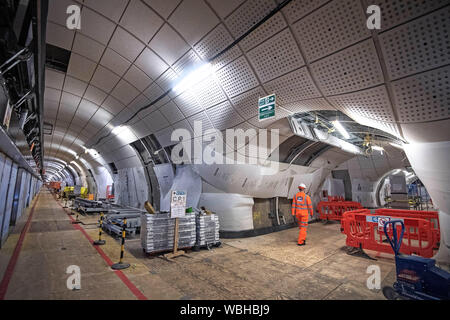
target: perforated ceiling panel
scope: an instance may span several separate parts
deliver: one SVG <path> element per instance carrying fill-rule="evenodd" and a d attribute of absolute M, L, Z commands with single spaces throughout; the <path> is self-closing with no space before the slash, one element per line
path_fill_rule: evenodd
<path fill-rule="evenodd" d="M 294 0 L 289 3 L 283 10 L 283 12 L 290 23 L 293 23 L 302 18 L 308 14 L 312 11 L 329 1 L 330 0 Z M 279 3 L 283 0 L 277 0 Z"/>
<path fill-rule="evenodd" d="M 199 136 L 203 135 L 203 132 L 209 129 L 213 129 L 214 127 L 209 118 L 206 112 L 201 112 L 188 118 L 188 121 L 192 127 L 193 128 L 195 129 L 195 122 L 198 121 L 202 126 L 202 132 L 194 132 Z"/>
<path fill-rule="evenodd" d="M 197 100 L 202 107 L 206 109 L 224 101 L 226 97 L 216 80 L 215 77 L 211 76 L 196 85 L 191 89 L 192 93 L 197 99 Z"/>
<path fill-rule="evenodd" d="M 239 116 L 235 111 L 229 102 L 224 103 L 219 105 L 211 108 L 206 111 L 209 117 L 215 128 L 221 130 L 229 128 L 234 126 L 244 121 L 244 119 Z"/>
<path fill-rule="evenodd" d="M 296 69 L 304 65 L 304 62 L 297 45 L 289 29 L 286 29 L 281 32 L 257 47 L 249 52 L 248 56 L 260 79 L 263 83 Z"/>
<path fill-rule="evenodd" d="M 255 87 L 259 84 L 245 57 L 241 57 L 226 66 L 217 72 L 217 76 L 225 91 L 230 98 Z"/>
<path fill-rule="evenodd" d="M 277 13 L 277 14 L 260 26 L 246 37 L 239 43 L 240 47 L 245 51 L 249 51 L 250 50 L 269 38 L 277 33 L 283 29 L 287 26 L 286 22 L 281 13 Z"/>
<path fill-rule="evenodd" d="M 333 95 L 350 92 L 381 84 L 384 80 L 379 62 L 373 41 L 369 39 L 316 62 L 311 65 L 311 69 L 318 83 L 325 95 Z"/>
<path fill-rule="evenodd" d="M 433 68 L 445 65 L 450 63 L 450 7 L 446 7 L 431 14 L 389 31 L 380 35 L 380 39 L 384 57 L 387 61 L 386 65 L 391 79 L 395 79 Z"/>
<path fill-rule="evenodd" d="M 450 66 L 446 67 L 396 81 L 393 84 L 393 89 L 399 112 L 401 122 L 409 123 L 410 122 L 422 122 L 450 118 Z"/>
<path fill-rule="evenodd" d="M 302 46 L 308 61 L 313 61 L 339 50 L 370 36 L 370 32 L 367 28 L 363 9 L 358 1 L 350 0 L 342 0 L 331 2 L 294 24 L 293 27 L 298 38 Z"/>
<path fill-rule="evenodd" d="M 316 98 L 318 99 L 301 100 L 303 101 L 294 102 L 285 104 L 283 104 L 283 108 L 284 108 L 294 113 L 307 112 L 317 110 L 331 110 L 335 109 L 333 106 L 328 103 L 325 99 L 321 98 Z"/>
<path fill-rule="evenodd" d="M 286 75 L 267 83 L 264 86 L 268 92 L 277 94 L 277 97 L 281 103 L 287 103 L 307 99 L 318 97 L 321 95 L 318 90 L 314 84 L 309 73 L 308 72 L 306 67 L 303 67 Z"/>
<path fill-rule="evenodd" d="M 348 114 L 354 114 L 371 119 L 389 122 L 395 122 L 391 105 L 384 85 L 354 93 L 331 97 L 329 99 L 337 108 Z"/>
<path fill-rule="evenodd" d="M 273 0 L 248 0 L 242 5 L 226 19 L 226 24 L 234 37 L 237 38 L 243 34 L 263 18 L 275 8 L 275 4 Z"/>
<path fill-rule="evenodd" d="M 186 91 L 177 97 L 174 101 L 177 105 L 186 118 L 187 117 L 188 117 L 199 112 L 204 110 L 200 104 L 199 104 L 197 100 L 190 92 Z"/>

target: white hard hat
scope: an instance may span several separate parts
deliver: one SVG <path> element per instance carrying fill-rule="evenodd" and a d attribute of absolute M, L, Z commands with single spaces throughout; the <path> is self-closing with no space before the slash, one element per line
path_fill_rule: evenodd
<path fill-rule="evenodd" d="M 300 183 L 298 186 L 299 188 L 303 188 L 306 189 L 306 185 L 304 183 Z"/>

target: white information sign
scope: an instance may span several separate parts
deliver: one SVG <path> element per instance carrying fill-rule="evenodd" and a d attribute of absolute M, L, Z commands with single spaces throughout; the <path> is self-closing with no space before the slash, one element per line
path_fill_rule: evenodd
<path fill-rule="evenodd" d="M 171 218 L 180 218 L 185 217 L 187 195 L 185 191 L 172 191 L 171 196 Z"/>
<path fill-rule="evenodd" d="M 378 224 L 378 228 L 380 231 L 384 231 L 384 224 L 392 220 L 399 220 L 403 222 L 405 221 L 401 218 L 392 217 L 388 216 L 367 216 L 366 219 L 367 222 L 373 222 Z"/>

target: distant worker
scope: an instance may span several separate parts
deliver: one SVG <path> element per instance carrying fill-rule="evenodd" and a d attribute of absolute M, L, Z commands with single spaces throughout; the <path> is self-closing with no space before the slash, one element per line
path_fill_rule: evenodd
<path fill-rule="evenodd" d="M 311 199 L 305 192 L 306 185 L 302 183 L 298 186 L 299 192 L 294 196 L 292 204 L 292 215 L 296 216 L 299 226 L 300 232 L 299 230 L 298 245 L 301 246 L 306 245 L 306 240 L 308 221 L 308 212 L 313 217 L 313 209 Z"/>

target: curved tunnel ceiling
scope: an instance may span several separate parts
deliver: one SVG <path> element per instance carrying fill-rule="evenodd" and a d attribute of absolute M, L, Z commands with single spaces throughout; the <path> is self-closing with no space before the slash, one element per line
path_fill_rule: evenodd
<path fill-rule="evenodd" d="M 318 1 L 294 0 L 228 51 L 213 61 L 215 74 L 178 96 L 172 92 L 143 111 L 130 121 L 130 134 L 118 137 L 110 131 L 129 119 L 141 108 L 153 102 L 170 89 L 184 72 L 210 58 L 228 46 L 275 9 L 280 0 L 173 0 L 164 2 L 152 0 L 89 0 L 84 1 L 50 0 L 47 30 L 47 43 L 71 52 L 67 73 L 46 68 L 45 122 L 53 124 L 53 135 L 45 137 L 45 155 L 69 162 L 84 151 L 84 146 L 98 150 L 106 162 L 118 162 L 133 158 L 133 150 L 127 143 L 153 133 L 163 146 L 170 144 L 170 133 L 177 128 L 186 128 L 192 132 L 194 120 L 203 120 L 203 128 L 264 128 L 276 125 L 276 121 L 294 113 L 318 110 L 340 110 L 361 124 L 378 128 L 411 142 L 448 140 L 450 54 L 448 50 L 450 23 L 450 4 L 443 0 L 415 1 L 391 0 L 387 6 L 384 0 L 352 0 Z M 278 105 L 276 120 L 258 121 L 256 104 L 258 97 L 276 92 Z M 365 9 L 370 4 L 380 4 L 382 15 L 382 30 L 374 31 L 367 30 Z M 73 4 L 81 6 L 81 30 L 66 29 L 67 7 Z"/>

